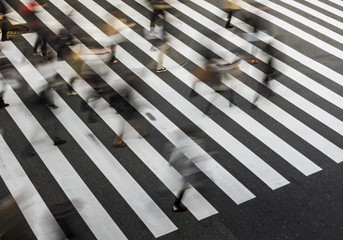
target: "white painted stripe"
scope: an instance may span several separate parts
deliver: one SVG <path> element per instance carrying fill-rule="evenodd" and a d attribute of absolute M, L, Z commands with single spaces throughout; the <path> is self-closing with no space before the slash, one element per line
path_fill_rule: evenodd
<path fill-rule="evenodd" d="M 341 0 L 328 0 L 338 5 L 343 7 L 343 1 Z"/>
<path fill-rule="evenodd" d="M 242 8 L 248 11 L 254 12 L 254 13 L 260 15 L 258 16 L 274 24 L 283 29 L 308 42 L 314 46 L 319 48 L 329 53 L 338 58 L 343 59 L 343 51 L 337 48 L 332 46 L 324 41 L 312 35 L 307 33 L 300 29 L 264 11 L 259 10 L 259 9 L 254 7 L 249 4 L 242 1 L 239 4 Z"/>
<path fill-rule="evenodd" d="M 208 155 L 206 161 L 202 161 L 201 163 L 196 163 L 197 167 L 201 170 L 225 192 L 232 200 L 238 204 L 242 203 L 255 197 L 251 192 L 247 189 L 219 164 L 214 159 Z M 125 86 L 135 93 L 135 98 L 139 104 L 147 107 L 151 113 L 156 117 L 157 121 L 152 121 L 148 118 L 146 119 L 170 141 L 177 147 L 181 147 L 178 138 L 171 136 L 166 130 L 177 129 L 177 126 L 175 125 L 152 105 L 124 81 L 114 72 L 110 69 L 108 69 L 109 73 L 105 76 L 103 78 L 111 87 L 118 91 L 119 86 Z M 110 18 L 106 19 L 108 12 L 106 11 L 93 1 L 81 1 L 86 6 L 92 8 L 92 11 L 102 17 L 105 22 L 111 22 Z M 195 154 L 207 155 L 204 150 L 196 144 L 192 145 L 198 151 L 186 154 L 189 158 L 193 158 Z M 206 210 L 205 204 L 203 204 L 200 209 Z M 141 40 L 135 38 L 131 38 L 138 42 Z M 135 109 L 140 109 L 138 105 Z M 141 111 L 143 117 L 145 113 Z M 182 136 L 186 139 L 186 134 Z M 134 106 L 136 104 L 130 103 Z M 116 82 L 113 81 L 117 78 Z M 148 50 L 151 47 L 147 47 Z M 97 72 L 97 69 L 93 70 Z M 151 160 L 147 161 L 151 163 Z M 197 214 L 195 215 L 198 219 Z M 135 153 L 139 156 L 137 152 Z"/>
<path fill-rule="evenodd" d="M 15 11 L 9 4 L 4 1 L 3 2 L 8 10 L 8 19 L 12 25 L 23 24 L 27 23 L 20 15 L 20 14 Z"/>
<path fill-rule="evenodd" d="M 304 0 L 308 2 L 309 2 L 309 3 L 321 8 L 326 11 L 328 11 L 342 18 L 343 14 L 343 11 L 340 10 L 329 5 L 317 0 Z"/>
<path fill-rule="evenodd" d="M 86 223 L 98 239 L 108 240 L 114 237 L 117 239 L 127 239 L 112 219 L 91 192 L 79 176 L 59 149 L 53 145 L 53 142 L 38 122 L 27 108 L 23 105 L 18 97 L 10 88 L 8 91 L 7 98 L 11 104 L 7 111 L 23 133 L 48 169 Z M 40 141 L 30 141 L 33 136 L 40 136 Z M 2 48 L 3 53 L 7 56 L 11 55 L 8 50 Z M 78 203 L 77 199 L 82 199 L 82 206 Z M 2 46 L 9 46 L 10 43 L 2 43 Z"/>
<path fill-rule="evenodd" d="M 317 18 L 321 21 L 324 21 L 338 28 L 343 29 L 343 22 L 341 22 L 320 12 L 309 7 L 303 4 L 297 2 L 293 0 L 280 0 L 283 2 L 290 5 L 292 7 L 298 8 L 299 9 Z M 340 2 L 343 3 L 343 1 Z"/>
<path fill-rule="evenodd" d="M 342 162 L 343 150 L 320 135 L 292 116 L 287 113 L 277 106 L 272 104 L 270 101 L 262 96 L 260 96 L 258 101 L 260 109 L 271 116 L 277 121 L 292 131 L 307 142 L 329 157 L 334 161 L 338 163 Z M 241 81 L 237 80 L 235 83 L 237 84 L 236 92 L 245 98 L 249 101 L 252 101 L 254 91 L 244 86 Z M 283 85 L 277 85 L 281 87 Z"/>
<path fill-rule="evenodd" d="M 287 113 L 283 111 L 283 117 L 289 116 L 290 122 L 297 122 L 299 126 L 294 131 L 292 123 L 291 124 L 283 118 L 281 119 L 280 123 L 284 124 L 287 128 L 304 139 L 309 143 L 318 148 L 325 154 L 332 158 L 336 162 L 342 162 L 341 154 L 341 150 L 335 145 L 328 141 L 324 138 L 293 117 Z M 227 50 L 218 44 L 212 41 L 205 36 L 184 24 L 183 25 L 179 24 L 179 28 L 180 30 L 193 36 L 197 36 L 197 41 L 206 47 L 207 46 L 214 52 L 227 61 L 231 61 L 233 57 Z M 245 62 L 240 63 L 241 70 L 253 78 L 262 79 L 264 75 L 263 73 Z M 313 104 L 311 109 L 315 109 L 320 110 L 319 113 L 323 116 L 322 123 L 327 124 L 328 119 L 325 119 L 328 117 L 333 123 L 341 125 L 343 123 L 336 121 L 334 117 L 322 111 Z M 322 139 L 326 143 L 325 145 L 332 147 L 333 151 L 327 148 L 323 148 L 323 144 L 321 144 L 317 141 L 313 141 L 313 139 Z M 277 120 L 280 115 L 274 115 L 273 111 L 269 111 L 270 115 Z M 166 16 L 173 21 L 169 21 L 171 22 L 179 21 L 171 15 Z M 338 128 L 334 127 L 334 130 L 341 134 L 342 128 Z M 249 96 L 245 96 L 245 98 L 250 99 L 253 97 L 253 94 Z M 200 16 L 193 17 L 198 20 L 202 17 Z M 240 91 L 240 89 L 236 87 L 235 91 Z M 274 107 L 279 110 L 278 111 L 282 110 L 276 106 Z M 305 101 L 308 108 L 309 103 Z M 304 127 L 301 131 L 298 130 Z M 274 90 L 278 93 L 277 89 Z M 309 111 L 304 108 L 303 110 Z M 332 128 L 332 126 L 328 125 L 329 126 Z"/>
<path fill-rule="evenodd" d="M 285 185 L 289 183 L 288 181 L 273 169 L 255 154 L 227 132 L 191 104 L 173 89 L 150 71 L 146 70 L 145 74 L 141 78 L 158 93 L 162 96 L 171 104 L 180 111 L 188 118 L 196 124 L 219 144 L 228 151 L 271 188 L 274 189 Z M 123 49 L 120 50 L 120 56 L 118 52 L 117 56 L 119 60 L 136 74 L 141 76 L 141 73 L 136 69 L 146 69 L 145 66 L 134 58 Z M 104 39 L 108 37 L 92 24 L 84 17 L 75 14 L 73 20 L 91 36 L 95 39 L 102 35 Z"/>
<path fill-rule="evenodd" d="M 30 227 L 38 240 L 44 240 L 48 239 L 57 240 L 64 235 L 58 224 L 41 197 L 35 188 L 23 169 L 14 155 L 1 135 L 0 136 L 0 175 L 19 207 Z M 10 96 L 11 99 L 18 100 L 18 98 L 12 89 L 8 92 L 14 96 Z M 10 106 L 6 109 L 16 108 L 15 104 L 19 102 L 11 102 Z"/>
<path fill-rule="evenodd" d="M 283 14 L 292 19 L 299 22 L 316 31 L 340 43 L 343 43 L 343 36 L 321 25 L 302 16 L 301 15 L 289 10 L 286 8 L 278 5 L 274 3 L 267 0 L 256 0 L 256 2 L 259 2 L 272 9 Z M 341 58 L 343 58 L 342 55 Z"/>
<path fill-rule="evenodd" d="M 213 93 L 216 97 L 216 101 L 212 103 L 215 106 L 237 123 L 282 157 L 305 175 L 312 174 L 322 169 L 291 147 L 285 142 L 239 108 L 233 109 L 228 108 L 229 102 L 221 95 L 216 93 L 207 85 L 201 82 L 197 83 L 197 92 L 210 102 Z M 176 69 L 168 68 L 171 73 L 172 73 L 191 88 L 196 80 L 194 76 L 184 69 L 180 68 Z M 121 3 L 118 7 L 122 12 L 129 13 L 131 17 L 137 22 L 144 24 L 148 23 L 149 20 L 137 13 L 134 13 L 134 10 L 125 4 Z M 181 53 L 190 53 L 190 55 L 196 55 L 196 53 L 191 49 L 183 44 L 181 45 L 171 45 Z M 131 33 L 134 39 L 135 39 L 141 43 L 145 41 L 139 34 Z M 170 65 L 174 66 L 178 64 L 167 56 L 165 56 L 166 62 L 170 62 Z M 200 62 L 205 62 L 205 59 L 199 57 Z M 94 4 L 90 4 L 89 7 L 92 7 L 94 13 Z M 151 57 L 153 57 L 151 53 L 145 52 Z M 143 50 L 145 47 L 136 46 L 139 47 Z M 174 42 L 177 44 L 180 42 Z"/>
<path fill-rule="evenodd" d="M 324 65 L 317 62 L 283 43 L 265 33 L 261 33 L 259 39 L 267 44 L 267 39 L 272 39 L 272 46 L 305 66 L 315 71 L 331 80 L 339 85 L 343 85 L 342 75 Z M 339 107 L 343 109 L 343 97 L 319 84 L 300 72 L 294 69 L 277 59 L 274 62 L 276 69 L 292 79 L 296 79 L 297 82 L 320 96 L 324 95 L 327 100 Z M 248 42 L 224 29 L 225 31 L 222 35 L 229 41 L 243 49 L 249 46 L 249 47 L 253 46 Z M 228 14 L 203 0 L 196 0 L 198 1 L 191 0 L 193 2 L 219 16 L 225 20 Z M 237 18 L 232 17 L 232 21 L 237 27 L 246 32 L 251 32 L 253 28 Z M 259 50 L 255 56 L 266 63 L 265 53 L 263 51 Z M 219 27 L 223 29 L 222 25 L 217 27 Z"/>
<path fill-rule="evenodd" d="M 169 233 L 177 229 L 176 227 L 156 204 L 122 166 L 107 149 L 69 107 L 58 94 L 54 93 L 55 102 L 59 107 L 54 113 L 59 120 L 85 152 L 111 183 L 153 234 L 156 237 Z M 41 86 L 47 83 L 33 66 L 29 62 L 24 66 L 20 66 L 15 62 L 14 55 L 24 57 L 20 51 L 12 44 L 10 49 L 12 53 L 7 52 L 6 55 L 22 75 L 31 87 L 38 93 Z M 102 225 L 96 225 L 97 229 Z"/>
<path fill-rule="evenodd" d="M 302 109 L 302 110 L 320 121 L 333 130 L 342 135 L 343 127 L 343 122 L 325 111 L 284 86 L 283 87 L 283 91 L 278 91 L 279 88 L 275 89 L 276 93 L 283 97 Z M 274 64 L 277 69 L 284 74 L 292 79 L 297 79 L 297 83 L 301 84 L 307 88 L 331 102 L 339 106 L 337 107 L 343 108 L 343 98 L 337 94 L 317 83 L 298 71 L 290 67 L 277 59 L 275 59 Z M 275 39 L 273 42 L 273 47 L 282 51 L 292 57 L 296 57 L 295 59 L 301 62 L 305 65 L 315 70 L 339 84 L 342 84 L 342 80 L 343 76 L 320 64 L 296 51 Z M 203 0 L 197 0 L 197 3 L 203 7 L 210 10 L 218 15 L 225 12 L 208 4 L 205 4 Z M 219 55 L 225 49 L 219 45 L 210 49 L 215 52 L 220 50 Z M 244 22 L 239 22 L 238 26 L 246 31 L 250 31 L 247 28 L 243 27 Z M 233 36 L 228 39 L 233 42 L 239 44 L 239 41 Z M 249 65 L 245 65 L 250 72 L 253 67 Z M 263 59 L 265 54 L 260 52 L 258 55 Z M 250 74 L 251 77 L 256 78 L 255 74 Z M 261 71 L 255 69 L 256 74 Z M 278 81 L 273 83 L 277 84 L 281 85 Z M 243 72 L 245 68 L 240 67 Z M 261 73 L 259 73 L 260 77 L 258 79 L 262 77 Z M 222 58 L 226 55 L 221 54 Z M 207 46 L 211 46 L 208 42 Z M 190 31 L 189 29 L 184 31 Z M 203 37 L 199 39 L 204 39 Z"/>
<path fill-rule="evenodd" d="M 207 160 L 200 163 L 196 165 L 206 174 L 229 196 L 238 204 L 254 198 L 255 196 L 239 182 L 219 164 L 214 160 L 210 156 Z M 184 197 L 184 203 L 188 204 L 189 209 L 195 216 L 199 220 L 205 217 L 207 211 L 207 216 L 215 213 L 211 207 L 203 201 L 198 201 L 198 203 L 203 205 L 198 205 L 194 204 L 194 201 L 199 198 L 193 195 L 197 194 L 189 194 Z M 159 128 L 172 143 L 176 146 L 180 147 L 178 139 L 171 139 L 166 133 L 166 129 L 176 129 L 177 127 L 170 122 L 166 117 L 159 113 L 160 119 L 165 119 L 160 124 Z M 125 83 L 125 87 L 131 87 L 124 82 L 119 76 L 109 69 L 110 70 L 108 75 L 104 77 L 107 81 L 113 88 L 117 88 L 121 86 Z M 150 109 L 155 109 L 154 114 L 155 116 L 158 113 L 155 107 L 154 107 L 143 98 L 141 96 L 140 103 L 145 102 L 145 105 L 150 105 Z M 175 190 L 172 183 L 168 183 L 169 188 L 173 189 L 174 194 L 176 194 Z M 114 79 L 121 80 L 121 83 L 118 85 L 117 83 L 113 84 Z M 198 151 L 204 154 L 204 150 L 198 147 Z M 152 159 L 148 159 L 145 163 L 150 163 Z M 83 49 L 89 54 L 91 52 L 87 49 Z M 79 52 L 77 49 L 75 52 L 77 55 Z M 135 96 L 140 96 L 137 92 Z M 154 171 L 156 171 L 156 167 L 153 167 Z M 193 157 L 192 155 L 188 155 L 188 157 Z M 167 125 L 164 123 L 170 123 Z M 154 121 L 152 124 L 156 123 Z M 172 179 L 176 179 L 175 177 Z"/>
<path fill-rule="evenodd" d="M 168 163 L 145 139 L 141 138 L 135 139 L 124 136 L 125 142 L 128 146 L 150 169 L 176 196 L 180 188 L 178 181 L 181 177 L 181 176 L 175 169 L 171 168 Z M 187 191 L 187 195 L 183 198 L 183 202 L 188 208 L 191 213 L 199 220 L 210 216 L 218 212 L 197 192 L 198 191 L 191 186 Z M 108 108 L 108 104 L 104 99 L 100 99 L 95 103 L 96 107 L 90 105 L 93 109 L 106 123 L 118 135 L 121 129 L 117 128 L 121 125 L 120 123 L 125 121 L 120 115 L 116 114 L 115 110 L 111 108 Z M 70 66 L 64 61 L 60 61 L 58 73 L 65 79 L 66 83 L 72 77 L 78 76 L 78 81 L 72 86 L 85 101 L 88 93 L 93 90 L 85 81 L 81 79 L 71 66 Z M 118 75 L 112 74 L 108 74 L 104 79 L 109 84 L 117 87 L 118 92 L 123 84 L 113 80 L 120 78 Z M 24 34 L 23 36 L 33 45 L 35 39 L 34 34 Z M 137 137 L 138 133 L 128 124 L 125 129 L 132 134 L 128 134 L 133 136 L 133 132 Z M 143 103 L 142 99 L 137 101 L 141 104 Z"/>
<path fill-rule="evenodd" d="M 165 172 L 162 171 L 162 169 L 167 172 L 165 167 L 166 162 L 145 140 L 141 140 L 145 143 L 146 148 L 140 148 L 143 146 L 138 143 L 132 144 L 134 150 L 138 153 L 137 155 L 142 157 L 144 159 L 144 163 L 152 169 L 164 182 L 170 189 L 176 195 L 180 187 L 175 183 L 175 179 L 179 179 L 180 175 L 175 171 L 169 170 L 172 168 L 168 168 L 170 173 L 168 176 L 167 174 L 163 175 Z M 187 206 L 194 216 L 199 220 L 210 216 L 218 212 L 192 187 L 186 196 L 185 196 L 183 201 Z M 47 26 L 52 30 L 54 25 L 58 25 L 54 22 L 56 22 L 51 15 L 46 12 L 43 12 L 44 16 L 40 16 L 44 19 L 50 19 L 44 23 L 48 22 Z M 117 122 L 113 122 L 113 114 L 112 119 L 107 117 L 107 124 L 112 127 L 115 126 L 119 126 Z M 82 52 L 89 54 L 94 54 L 88 49 L 84 45 L 80 44 L 82 47 Z M 151 160 L 152 152 L 158 155 L 159 162 L 155 162 Z M 75 53 L 79 55 L 80 51 L 79 46 L 76 46 L 77 49 Z M 110 70 L 108 66 L 104 65 L 104 68 Z M 161 168 L 157 169 L 155 164 Z M 68 5 L 64 5 L 64 7 L 68 7 Z M 97 68 L 96 71 L 100 71 Z M 244 193 L 247 191 L 241 191 Z M 133 128 L 130 129 L 133 130 Z M 118 130 L 115 131 L 118 132 Z M 148 151 L 151 150 L 151 152 Z"/>

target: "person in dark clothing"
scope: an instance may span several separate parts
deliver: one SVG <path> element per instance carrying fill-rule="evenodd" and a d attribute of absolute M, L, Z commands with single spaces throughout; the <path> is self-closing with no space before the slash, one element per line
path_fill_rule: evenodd
<path fill-rule="evenodd" d="M 269 87 L 269 82 L 277 76 L 277 72 L 275 68 L 273 66 L 273 57 L 274 53 L 273 52 L 273 48 L 269 42 L 265 47 L 265 51 L 268 55 L 269 58 L 264 68 L 264 72 L 265 76 L 262 82 L 264 84 L 259 84 L 258 86 L 257 93 L 251 105 L 251 109 L 253 109 L 257 108 L 256 103 L 259 97 L 259 93 L 265 95 L 266 97 L 270 97 L 274 95 L 274 93 Z"/>
<path fill-rule="evenodd" d="M 5 103 L 3 99 L 3 95 L 4 93 L 2 90 L 0 93 L 0 109 L 4 108 L 9 106 L 9 104 Z"/>
<path fill-rule="evenodd" d="M 131 88 L 129 88 L 126 86 L 122 86 L 121 89 L 115 92 L 111 91 L 111 94 L 109 99 L 110 105 L 113 108 L 126 120 L 122 122 L 121 129 L 115 137 L 112 143 L 113 147 L 125 147 L 127 146 L 123 139 L 124 134 L 128 131 L 125 131 L 126 121 L 134 128 L 135 128 L 138 133 L 141 137 L 145 137 L 149 136 L 147 127 L 146 122 L 142 116 L 139 112 L 139 108 L 137 109 L 133 106 L 132 106 L 130 102 L 134 102 L 134 94 Z M 124 78 L 129 83 L 131 87 L 135 88 L 136 83 L 139 77 L 130 74 Z"/>
<path fill-rule="evenodd" d="M 75 230 L 73 228 L 72 219 L 73 215 L 77 213 L 76 209 L 75 208 L 71 202 L 67 201 L 62 203 L 56 204 L 52 206 L 51 207 L 51 211 L 54 217 L 63 231 L 65 235 L 68 239 L 74 239 L 76 236 Z"/>
<path fill-rule="evenodd" d="M 237 4 L 239 2 L 236 0 L 224 0 L 223 5 L 223 7 L 222 7 L 225 12 L 227 12 L 228 16 L 225 26 L 225 28 L 233 28 L 233 25 L 231 23 L 231 19 L 234 12 L 236 12 L 242 8 Z"/>
<path fill-rule="evenodd" d="M 150 20 L 151 21 L 150 26 L 150 31 L 153 32 L 157 21 L 159 17 L 160 16 L 163 20 L 165 17 L 164 9 L 169 8 L 171 8 L 172 7 L 165 2 L 166 1 L 160 0 L 149 0 L 150 3 L 153 10 Z"/>
<path fill-rule="evenodd" d="M 7 9 L 3 1 L 4 0 L 0 0 L 0 26 L 2 34 L 2 41 L 5 41 L 10 40 L 7 36 L 7 31 L 8 33 L 10 23 L 9 22 L 7 18 L 7 13 L 8 15 Z"/>
<path fill-rule="evenodd" d="M 191 158 L 185 156 L 197 150 L 194 147 L 195 144 L 201 146 L 202 148 L 206 148 L 206 144 L 203 138 L 202 133 L 192 126 L 186 126 L 181 129 L 183 133 L 182 134 L 178 133 L 178 141 L 182 147 L 176 147 L 168 143 L 165 147 L 165 151 L 169 156 L 168 161 L 171 167 L 174 167 L 180 174 L 182 178 L 174 180 L 178 182 L 179 188 L 174 201 L 172 209 L 173 212 L 182 212 L 187 211 L 187 207 L 181 203 L 184 196 L 185 191 L 190 187 L 190 183 L 194 184 L 198 182 L 197 175 L 200 171 L 195 164 L 205 159 L 205 155 L 200 154 L 195 157 Z"/>
<path fill-rule="evenodd" d="M 39 55 L 43 57 L 42 61 L 46 61 L 47 57 L 47 44 L 48 32 L 45 26 L 36 19 L 35 14 L 39 5 L 37 1 L 30 1 L 26 4 L 21 5 L 21 10 L 20 8 L 21 13 L 27 16 L 29 20 L 29 26 L 31 30 L 36 31 L 38 36 L 33 48 L 33 55 Z M 41 50 L 41 52 L 38 52 L 38 51 L 39 46 Z M 46 4 L 44 4 L 40 6 L 46 6 Z"/>
<path fill-rule="evenodd" d="M 33 52 L 34 55 L 39 55 L 43 56 L 43 59 L 41 60 L 45 61 L 47 56 L 47 42 L 48 34 L 46 30 L 42 28 L 38 28 L 37 33 L 38 34 L 37 39 L 34 45 Z M 40 47 L 41 51 L 41 53 L 38 53 L 38 47 Z"/>

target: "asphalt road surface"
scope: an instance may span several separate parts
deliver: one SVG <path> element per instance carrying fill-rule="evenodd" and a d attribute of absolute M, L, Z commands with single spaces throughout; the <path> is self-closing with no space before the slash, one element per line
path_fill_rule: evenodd
<path fill-rule="evenodd" d="M 30 31 L 8 35 L 12 40 L 1 42 L 1 89 L 4 93 L 3 100 L 10 106 L 0 109 L 0 197 L 3 201 L 0 207 L 3 239 L 57 239 L 107 240 L 128 239 L 302 240 L 343 240 L 343 165 L 343 67 L 343 2 L 338 0 L 247 1 L 240 3 L 240 10 L 234 11 L 231 21 L 232 28 L 224 28 L 228 14 L 222 10 L 222 2 L 215 0 L 167 0 L 171 7 L 165 10 L 165 26 L 169 48 L 164 57 L 165 72 L 156 72 L 160 40 L 148 40 L 152 10 L 147 0 L 78 0 L 39 1 L 35 16 L 24 14 L 19 7 L 27 1 L 12 0 L 7 2 L 10 24 L 28 26 Z M 182 200 L 188 211 L 173 212 L 172 207 L 179 188 L 183 169 L 169 165 L 170 149 L 181 150 L 184 159 L 198 159 L 192 166 L 197 170 Z M 228 65 L 240 59 L 237 66 L 227 70 L 221 65 L 223 85 L 227 91 L 214 91 L 215 86 L 205 82 L 195 82 L 207 58 L 216 59 Z M 37 38 L 33 22 L 37 24 L 47 37 L 49 55 L 54 59 L 43 64 L 41 55 L 33 55 L 33 46 Z M 66 47 L 66 59 L 56 61 L 56 36 L 63 27 L 73 34 L 73 45 Z M 107 63 L 111 26 L 120 30 L 124 40 L 116 49 L 117 63 Z M 57 108 L 47 107 L 38 96 L 52 78 L 57 83 L 50 92 Z M 265 52 L 272 54 L 273 73 L 267 85 L 263 83 L 270 55 Z M 201 136 L 202 144 L 186 135 L 181 129 L 192 129 Z M 125 147 L 112 147 L 113 141 L 124 132 Z M 68 87 L 74 77 L 73 89 L 77 94 L 68 96 Z M 57 138 L 68 142 L 54 147 Z M 92 72 L 92 82 L 87 79 L 85 71 Z M 189 95 L 195 85 L 196 96 Z M 254 25 L 260 30 L 254 35 Z M 118 103 L 122 103 L 122 109 L 118 110 Z M 254 58 L 258 63 L 250 63 Z M 130 108 L 134 113 L 128 114 Z"/>

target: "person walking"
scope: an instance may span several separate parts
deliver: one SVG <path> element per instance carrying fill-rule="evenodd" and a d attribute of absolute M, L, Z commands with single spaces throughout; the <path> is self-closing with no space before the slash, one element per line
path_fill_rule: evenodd
<path fill-rule="evenodd" d="M 256 96 L 255 96 L 251 105 L 251 109 L 255 109 L 257 108 L 256 103 L 260 95 L 264 94 L 267 98 L 272 96 L 276 94 L 269 87 L 269 85 L 270 81 L 276 77 L 278 73 L 276 69 L 273 66 L 273 54 L 274 56 L 273 48 L 269 42 L 265 47 L 265 49 L 264 49 L 267 54 L 268 60 L 264 67 L 264 73 L 265 75 L 261 85 L 259 83 L 258 87 Z"/>
<path fill-rule="evenodd" d="M 186 206 L 182 204 L 182 200 L 185 192 L 190 186 L 190 183 L 194 184 L 197 179 L 196 174 L 200 172 L 200 171 L 195 164 L 200 161 L 204 160 L 205 155 L 200 154 L 195 157 L 191 158 L 186 157 L 186 155 L 190 155 L 190 153 L 196 151 L 194 148 L 194 144 L 201 146 L 203 148 L 205 148 L 205 142 L 201 136 L 201 132 L 197 129 L 193 127 L 186 126 L 181 129 L 183 133 L 182 134 L 178 133 L 178 140 L 180 147 L 175 147 L 168 143 L 165 148 L 168 153 L 170 153 L 168 163 L 169 161 L 170 166 L 175 168 L 181 175 L 181 179 L 176 179 L 176 181 L 179 181 L 179 191 L 177 192 L 175 200 L 173 204 L 172 211 L 175 212 L 183 212 L 188 210 Z"/>
<path fill-rule="evenodd" d="M 242 8 L 238 5 L 238 4 L 240 0 L 224 0 L 223 5 L 223 9 L 226 13 L 227 11 L 228 17 L 225 26 L 225 28 L 233 28 L 233 25 L 231 23 L 231 19 L 233 15 L 234 12 L 236 12 Z"/>
<path fill-rule="evenodd" d="M 5 103 L 3 99 L 3 97 L 4 91 L 1 91 L 0 94 L 0 109 L 4 108 L 9 106 L 9 104 Z"/>
<path fill-rule="evenodd" d="M 150 21 L 150 30 L 149 34 L 152 35 L 151 39 L 155 39 L 156 44 L 159 51 L 157 59 L 157 67 L 156 72 L 159 73 L 167 71 L 167 69 L 163 66 L 164 54 L 166 54 L 170 46 L 167 41 L 166 28 L 166 22 L 164 10 L 168 8 L 173 8 L 169 4 L 162 0 L 150 0 L 150 3 L 153 9 L 153 10 Z"/>
<path fill-rule="evenodd" d="M 7 8 L 4 3 L 3 0 L 0 0 L 0 26 L 2 34 L 1 40 L 3 41 L 7 41 L 10 40 L 7 36 L 7 31 L 8 33 L 10 23 L 9 22 L 7 18 L 7 14 L 8 14 Z"/>

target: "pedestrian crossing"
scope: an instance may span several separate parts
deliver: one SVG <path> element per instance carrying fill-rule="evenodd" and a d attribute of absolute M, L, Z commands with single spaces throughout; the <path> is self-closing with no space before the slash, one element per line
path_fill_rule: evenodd
<path fill-rule="evenodd" d="M 320 171 L 325 171 L 325 166 L 342 162 L 342 87 L 343 73 L 338 66 L 325 64 L 325 59 L 319 59 L 307 51 L 309 49 L 338 60 L 343 58 L 343 38 L 340 21 L 339 1 L 309 1 L 331 13 L 321 14 L 312 5 L 287 0 L 287 8 L 275 1 L 256 1 L 270 8 L 269 12 L 260 11 L 247 1 L 239 4 L 245 10 L 256 13 L 273 27 L 281 28 L 292 41 L 276 38 L 266 32 L 259 34 L 260 42 L 266 43 L 272 40 L 272 46 L 280 53 L 274 61 L 275 67 L 281 74 L 270 86 L 277 96 L 269 99 L 257 92 L 256 87 L 263 80 L 263 65 L 268 59 L 259 42 L 249 42 L 244 39 L 244 34 L 251 32 L 252 27 L 234 15 L 232 23 L 237 30 L 229 31 L 223 27 L 226 19 L 226 13 L 221 10 L 218 2 L 210 0 L 191 0 L 184 3 L 173 0 L 166 1 L 179 13 L 167 12 L 166 17 L 172 30 L 168 34 L 172 51 L 177 53 L 178 57 L 167 54 L 163 59 L 168 72 L 156 75 L 154 67 L 158 52 L 150 51 L 152 44 L 144 38 L 142 29 L 149 29 L 151 8 L 146 0 L 126 1 L 104 1 L 78 0 L 79 9 L 74 9 L 75 1 L 50 0 L 48 7 L 39 7 L 36 16 L 55 35 L 63 27 L 62 14 L 71 12 L 71 20 L 81 31 L 74 34 L 79 43 L 70 47 L 72 53 L 86 63 L 92 58 L 97 67 L 90 66 L 114 92 L 119 92 L 124 87 L 133 91 L 136 100 L 130 103 L 145 119 L 156 136 L 152 134 L 146 139 L 123 117 L 110 107 L 104 97 L 88 104 L 106 129 L 106 133 L 84 121 L 78 111 L 63 93 L 53 91 L 54 101 L 59 108 L 51 110 L 51 116 L 70 136 L 71 141 L 76 143 L 75 151 L 88 157 L 84 167 L 100 173 L 99 185 L 102 181 L 121 198 L 117 202 L 125 202 L 124 208 L 129 212 L 127 218 L 117 213 L 123 213 L 110 204 L 104 204 L 104 196 L 97 196 L 93 186 L 80 174 L 67 147 L 56 147 L 37 114 L 32 113 L 24 92 L 7 85 L 4 99 L 11 105 L 4 110 L 10 117 L 7 123 L 0 127 L 5 132 L 0 138 L 1 177 L 14 198 L 37 239 L 60 239 L 63 232 L 49 209 L 50 204 L 36 188 L 15 154 L 18 150 L 6 142 L 11 136 L 5 126 L 16 125 L 74 207 L 95 239 L 130 239 L 137 238 L 125 224 L 133 220 L 133 227 L 142 229 L 144 238 L 157 238 L 180 231 L 181 224 L 170 210 L 173 199 L 164 200 L 161 195 L 172 196 L 178 194 L 180 173 L 169 165 L 161 149 L 162 143 L 170 143 L 177 147 L 183 147 L 174 132 L 189 122 L 206 135 L 205 139 L 220 152 L 219 156 L 212 156 L 182 132 L 181 136 L 191 142 L 196 152 L 185 152 L 186 157 L 193 158 L 201 154 L 205 159 L 194 164 L 200 169 L 207 184 L 213 188 L 207 191 L 198 186 L 190 186 L 183 200 L 190 214 L 184 216 L 191 221 L 199 221 L 219 215 L 226 210 L 217 208 L 219 199 L 209 194 L 221 190 L 227 201 L 239 205 L 260 196 L 261 192 L 256 192 L 256 186 L 264 185 L 262 191 L 273 190 L 292 185 L 293 175 L 310 177 Z M 219 94 L 206 84 L 201 82 L 197 83 L 195 90 L 199 95 L 199 100 L 189 99 L 188 94 L 197 80 L 193 70 L 201 68 L 206 60 L 197 47 L 206 48 L 219 57 L 229 62 L 240 57 L 234 49 L 238 49 L 246 55 L 253 53 L 262 63 L 253 66 L 244 60 L 239 63 L 240 74 L 231 76 L 222 82 L 234 90 L 238 106 L 229 108 L 230 103 L 225 94 Z M 37 95 L 47 83 L 39 69 L 32 62 L 23 45 L 32 47 L 36 38 L 35 32 L 21 35 L 20 41 L 1 42 L 2 55 L 10 61 L 22 78 L 23 84 Z M 110 40 L 100 24 L 109 24 L 118 19 L 110 13 L 109 9 L 116 9 L 122 12 L 137 25 L 132 29 L 119 21 L 120 32 L 128 41 L 117 47 L 118 66 L 109 66 L 97 57 L 84 40 L 84 36 L 106 49 Z M 78 94 L 74 101 L 86 101 L 92 88 L 68 61 L 58 61 L 53 68 L 68 86 L 72 77 L 78 78 L 73 87 Z M 127 83 L 121 75 L 120 69 L 130 69 L 153 94 L 153 98 Z M 127 149 L 113 150 L 110 145 L 115 135 L 120 135 L 123 123 L 126 129 L 123 139 L 127 145 Z M 210 102 L 219 113 L 211 117 L 203 113 L 203 104 Z M 308 15 L 300 15 L 297 8 L 328 23 L 324 26 L 315 19 L 308 19 Z M 300 24 L 293 25 L 280 18 L 277 12 L 281 12 Z M 248 107 L 259 94 L 258 109 L 252 110 Z M 126 163 L 130 155 L 133 166 L 141 166 L 139 173 Z M 295 38 L 307 47 L 303 50 L 299 44 L 293 44 Z M 185 66 L 180 66 L 180 58 L 189 61 Z M 23 199 L 20 192 L 32 197 Z M 147 113 L 151 114 L 157 119 L 151 119 Z M 14 2 L 10 4 L 16 12 Z M 304 24 L 314 29 L 309 30 Z"/>

